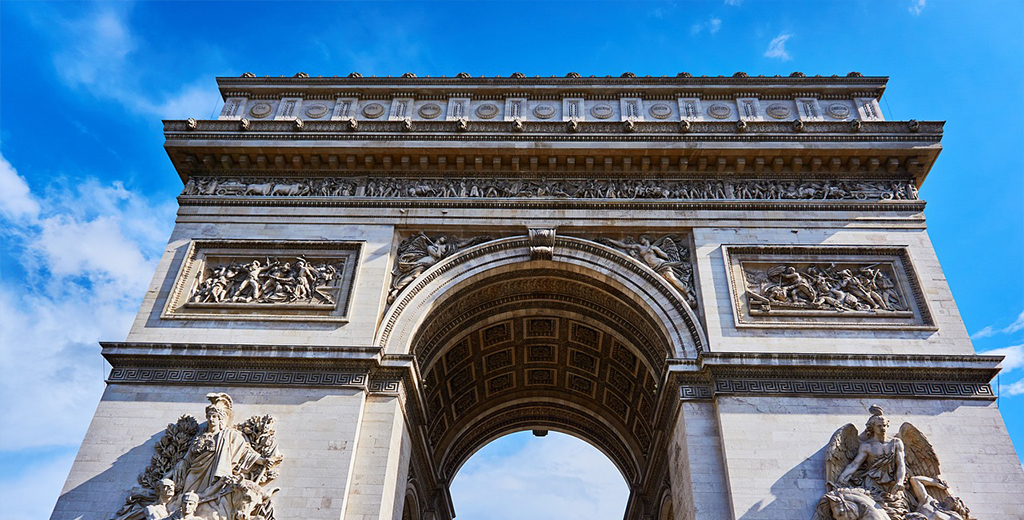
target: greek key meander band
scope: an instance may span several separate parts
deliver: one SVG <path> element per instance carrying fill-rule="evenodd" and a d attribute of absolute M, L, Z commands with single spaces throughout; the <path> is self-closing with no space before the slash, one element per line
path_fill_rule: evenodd
<path fill-rule="evenodd" d="M 707 384 L 680 384 L 680 398 L 684 400 L 710 399 L 715 396 L 724 395 L 816 395 L 841 397 L 850 396 L 875 396 L 921 398 L 957 398 L 990 399 L 996 397 L 989 384 L 977 382 L 901 381 L 797 380 L 768 379 L 719 379 Z"/>
<path fill-rule="evenodd" d="M 784 395 L 867 396 L 958 398 L 991 399 L 995 397 L 991 385 L 979 382 L 847 380 L 726 379 L 719 379 L 711 383 L 681 384 L 679 395 L 682 400 L 709 399 L 719 395 Z M 372 379 L 365 373 L 330 371 L 243 370 L 155 368 L 127 368 L 113 368 L 107 380 L 111 383 L 161 384 L 198 384 L 337 387 L 365 388 L 372 392 L 395 393 L 400 391 L 401 381 L 396 378 Z"/>

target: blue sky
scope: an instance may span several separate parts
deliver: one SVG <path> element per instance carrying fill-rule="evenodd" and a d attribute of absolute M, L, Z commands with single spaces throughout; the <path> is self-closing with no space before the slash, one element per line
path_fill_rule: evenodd
<path fill-rule="evenodd" d="M 354 70 L 366 75 L 453 75 L 464 70 L 474 75 L 563 75 L 573 70 L 584 75 L 674 75 L 681 71 L 707 75 L 804 73 L 830 75 L 853 71 L 892 77 L 882 105 L 888 119 L 946 120 L 945 148 L 922 190 L 931 238 L 977 351 L 1007 355 L 998 401 L 1019 453 L 1024 453 L 1024 132 L 1024 39 L 1019 30 L 1024 2 L 908 0 L 849 2 L 780 2 L 730 0 L 701 2 L 527 3 L 217 3 L 179 2 L 53 3 L 3 2 L 0 6 L 0 369 L 0 514 L 9 520 L 47 518 L 103 388 L 104 365 L 96 341 L 123 339 L 171 229 L 180 183 L 162 148 L 161 118 L 210 118 L 221 106 L 214 78 L 251 71 L 259 75 L 344 75 Z M 557 509 L 572 512 L 559 518 L 621 518 L 625 487 L 612 466 L 589 446 L 560 435 L 537 440 L 520 433 L 486 447 L 462 470 L 453 487 L 461 518 L 477 518 L 473 495 L 502 496 L 509 519 L 527 514 L 524 497 L 547 485 L 571 483 Z M 620 509 L 591 514 L 588 495 L 622 498 Z M 541 473 L 560 476 L 534 483 Z"/>

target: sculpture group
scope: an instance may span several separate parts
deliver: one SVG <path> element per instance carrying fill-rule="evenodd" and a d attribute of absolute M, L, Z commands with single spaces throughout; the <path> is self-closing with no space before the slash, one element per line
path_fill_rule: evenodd
<path fill-rule="evenodd" d="M 834 433 L 826 449 L 825 474 L 827 491 L 818 502 L 813 520 L 971 520 L 970 512 L 961 499 L 952 495 L 947 484 L 940 478 L 939 461 L 931 445 L 920 431 L 910 423 L 904 423 L 895 437 L 886 439 L 888 423 L 881 407 L 874 405 L 869 408 L 871 415 L 863 432 L 859 434 L 854 424 L 847 424 Z"/>
<path fill-rule="evenodd" d="M 813 181 L 742 179 L 738 180 L 719 180 L 583 179 L 532 179 L 364 178 L 271 179 L 261 178 L 191 177 L 184 188 L 182 196 L 326 197 L 415 198 L 548 198 L 593 199 L 741 200 L 918 200 L 918 192 L 914 183 L 886 181 L 839 181 L 823 180 Z"/>
<path fill-rule="evenodd" d="M 751 307 L 767 312 L 774 308 L 785 309 L 826 309 L 838 312 L 853 311 L 904 311 L 908 308 L 890 272 L 878 264 L 869 264 L 839 268 L 834 264 L 823 266 L 813 264 L 801 268 L 791 265 L 778 265 L 765 270 L 744 270 L 747 284 L 747 293 Z"/>
<path fill-rule="evenodd" d="M 400 292 L 425 271 L 442 259 L 449 256 L 462 249 L 492 240 L 490 236 L 482 236 L 465 239 L 452 235 L 439 235 L 432 238 L 421 232 L 404 240 L 398 245 L 396 262 L 392 274 L 392 280 L 387 300 L 388 304 L 392 304 Z"/>
<path fill-rule="evenodd" d="M 696 309 L 697 302 L 694 289 L 692 268 L 689 255 L 689 248 L 684 245 L 680 237 L 667 235 L 652 241 L 647 235 L 641 235 L 637 241 L 631 235 L 622 241 L 606 238 L 598 238 L 597 242 L 616 249 L 642 262 L 661 276 L 680 293 L 691 308 Z"/>
<path fill-rule="evenodd" d="M 139 477 L 139 486 L 133 489 L 123 506 L 110 520 L 275 520 L 271 498 L 278 488 L 268 490 L 263 487 L 278 477 L 277 468 L 282 459 L 277 446 L 274 417 L 268 415 L 254 416 L 240 424 L 232 426 L 233 404 L 231 397 L 224 393 L 207 394 L 210 405 L 206 407 L 206 423 L 200 426 L 191 415 L 184 415 L 176 423 L 168 425 L 164 435 L 158 442 L 150 465 Z"/>
<path fill-rule="evenodd" d="M 342 265 L 329 262 L 312 263 L 301 256 L 289 262 L 268 258 L 261 262 L 257 259 L 241 262 L 232 262 L 216 265 L 207 265 L 198 280 L 189 298 L 189 303 L 236 303 L 259 304 L 286 304 L 293 303 L 335 305 L 335 299 L 329 291 L 337 287 L 341 280 Z"/>

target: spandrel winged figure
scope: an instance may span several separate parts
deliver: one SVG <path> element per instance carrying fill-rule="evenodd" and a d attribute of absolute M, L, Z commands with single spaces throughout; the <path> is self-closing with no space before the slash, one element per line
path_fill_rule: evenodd
<path fill-rule="evenodd" d="M 207 394 L 210 404 L 206 409 L 207 423 L 200 425 L 189 415 L 184 416 L 175 424 L 170 424 L 159 442 L 152 463 L 139 478 L 140 487 L 133 489 L 122 508 L 112 516 L 112 520 L 177 520 L 185 518 L 199 520 L 275 520 L 271 498 L 278 488 L 268 490 L 262 487 L 278 477 L 277 467 L 283 459 L 277 447 L 275 423 L 273 416 L 255 416 L 236 426 L 230 426 L 234 408 L 230 396 L 222 393 Z"/>
<path fill-rule="evenodd" d="M 646 235 L 642 235 L 635 241 L 631 235 L 620 241 L 608 238 L 599 238 L 598 242 L 619 250 L 641 261 L 661 276 L 680 292 L 690 306 L 695 309 L 697 304 L 692 283 L 692 268 L 688 261 L 689 254 L 687 249 L 678 238 L 667 235 L 653 241 Z"/>
<path fill-rule="evenodd" d="M 889 423 L 880 406 L 874 405 L 869 408 L 871 415 L 863 432 L 859 433 L 853 424 L 844 425 L 834 433 L 826 448 L 825 475 L 827 491 L 818 502 L 813 520 L 972 520 L 969 510 L 959 498 L 950 494 L 948 485 L 939 478 L 939 461 L 932 446 L 918 429 L 910 423 L 904 423 L 895 437 L 886 440 L 886 431 Z"/>
<path fill-rule="evenodd" d="M 452 235 L 439 235 L 432 238 L 421 232 L 404 240 L 398 247 L 396 264 L 392 272 L 392 282 L 387 301 L 389 305 L 393 303 L 399 293 L 425 271 L 442 259 L 451 255 L 460 250 L 492 240 L 490 236 L 480 236 L 467 239 L 461 239 Z"/>

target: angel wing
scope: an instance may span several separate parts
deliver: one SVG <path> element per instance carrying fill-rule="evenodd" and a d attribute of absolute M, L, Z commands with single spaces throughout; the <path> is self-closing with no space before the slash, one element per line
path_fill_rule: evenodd
<path fill-rule="evenodd" d="M 923 433 L 910 423 L 903 423 L 896 437 L 902 440 L 905 448 L 905 457 L 908 474 L 915 476 L 925 476 L 933 478 L 938 478 L 940 471 L 938 458 L 932 446 L 925 437 Z"/>
<path fill-rule="evenodd" d="M 652 243 L 653 246 L 657 247 L 667 254 L 671 262 L 681 262 L 682 258 L 680 247 L 674 239 L 669 234 Z"/>
<path fill-rule="evenodd" d="M 854 459 L 859 451 L 860 443 L 857 429 L 852 423 L 848 424 L 836 430 L 826 447 L 825 472 L 825 479 L 828 485 L 836 485 L 839 477 L 846 468 Z"/>
<path fill-rule="evenodd" d="M 429 247 L 432 243 L 428 237 L 423 233 L 419 233 L 408 238 L 402 241 L 399 246 L 397 251 L 399 263 L 408 262 L 414 262 L 418 259 L 429 254 Z"/>

